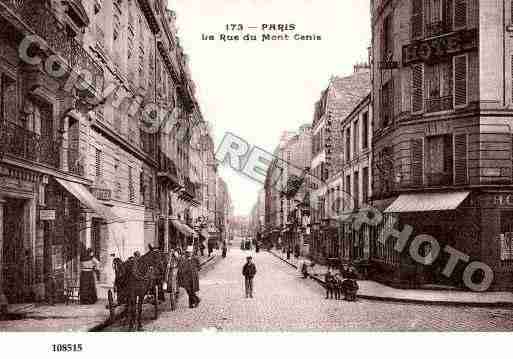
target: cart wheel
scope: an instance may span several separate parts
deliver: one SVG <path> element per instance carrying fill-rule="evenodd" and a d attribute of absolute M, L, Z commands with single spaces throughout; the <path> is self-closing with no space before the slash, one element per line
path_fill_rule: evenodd
<path fill-rule="evenodd" d="M 154 319 L 158 319 L 158 313 L 159 295 L 159 287 L 157 284 L 155 287 L 154 310 Z"/>
<path fill-rule="evenodd" d="M 113 320 L 114 316 L 114 304 L 113 293 L 111 289 L 109 289 L 108 292 L 108 302 L 109 316 L 110 314 L 109 320 Z"/>

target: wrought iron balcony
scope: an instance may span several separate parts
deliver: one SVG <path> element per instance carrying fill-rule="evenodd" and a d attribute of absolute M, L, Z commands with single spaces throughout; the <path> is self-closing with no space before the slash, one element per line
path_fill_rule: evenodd
<path fill-rule="evenodd" d="M 431 112 L 448 111 L 453 109 L 453 97 L 454 96 L 450 95 L 449 96 L 439 97 L 437 97 L 426 99 L 426 110 L 427 112 Z"/>
<path fill-rule="evenodd" d="M 453 183 L 453 178 L 452 173 L 448 172 L 439 172 L 435 173 L 426 173 L 427 185 L 430 186 L 435 186 L 452 185 Z"/>
<path fill-rule="evenodd" d="M 66 60 L 70 68 L 78 68 L 89 71 L 92 75 L 90 84 L 95 92 L 101 92 L 103 88 L 104 77 L 102 68 L 77 40 L 69 35 L 65 30 L 65 26 L 58 20 L 51 8 L 49 8 L 46 1 L 10 0 L 0 0 L 4 4 L 10 8 L 15 14 L 39 36 L 47 42 L 51 51 L 59 55 Z"/>
<path fill-rule="evenodd" d="M 172 160 L 163 152 L 159 150 L 159 168 L 158 177 L 168 182 L 177 189 L 181 187 L 179 182 L 178 175 L 178 171 L 176 165 L 173 160 Z"/>
<path fill-rule="evenodd" d="M 43 136 L 28 130 L 15 123 L 0 118 L 0 144 L 1 148 L 0 153 L 6 154 L 26 160 L 44 164 L 55 168 L 59 168 L 60 162 L 60 143 L 52 138 Z"/>

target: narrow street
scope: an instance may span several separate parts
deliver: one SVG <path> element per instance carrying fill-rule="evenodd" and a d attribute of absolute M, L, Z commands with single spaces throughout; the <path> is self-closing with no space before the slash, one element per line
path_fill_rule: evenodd
<path fill-rule="evenodd" d="M 173 312 L 167 310 L 159 315 L 159 319 L 152 321 L 149 309 L 145 315 L 144 331 L 199 331 L 204 330 L 233 331 L 298 331 L 302 330 L 317 331 L 348 330 L 383 331 L 397 330 L 470 331 L 513 330 L 513 311 L 506 309 L 494 309 L 470 307 L 409 304 L 363 300 L 355 302 L 328 300 L 324 299 L 324 291 L 317 282 L 300 278 L 294 268 L 286 264 L 268 252 L 240 251 L 238 243 L 234 243 L 225 259 L 219 258 L 201 272 L 200 285 L 201 290 L 199 294 L 202 300 L 198 308 L 192 309 L 188 308 L 185 294 L 182 290 L 177 310 Z M 253 256 L 258 271 L 255 281 L 255 295 L 253 299 L 245 299 L 241 269 L 248 253 Z M 108 331 L 118 331 L 127 330 L 124 326 L 117 324 L 105 329 Z"/>

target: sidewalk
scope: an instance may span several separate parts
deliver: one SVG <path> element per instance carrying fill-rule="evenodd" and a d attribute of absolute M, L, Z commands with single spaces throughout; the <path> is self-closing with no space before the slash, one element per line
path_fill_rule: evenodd
<path fill-rule="evenodd" d="M 13 304 L 8 306 L 8 320 L 0 320 L 0 331 L 61 332 L 85 332 L 100 329 L 109 324 L 109 313 L 106 300 L 100 299 L 95 305 L 63 304 L 60 303 L 53 306 L 42 303 L 30 304 Z M 218 256 L 213 254 L 211 257 L 206 256 L 200 257 L 200 262 L 202 267 Z M 114 317 L 117 318 L 122 314 L 123 309 L 120 307 L 115 310 Z"/>
<path fill-rule="evenodd" d="M 366 280 L 358 280 L 359 289 L 357 296 L 364 299 L 431 304 L 480 306 L 491 307 L 513 307 L 513 293 L 507 292 L 486 292 L 482 293 L 467 291 L 445 290 L 411 289 L 398 289 L 387 286 L 374 281 Z M 315 264 L 314 268 L 309 268 L 310 277 L 324 286 L 324 275 L 327 270 L 326 266 Z M 297 260 L 292 254 L 289 260 L 286 259 L 286 253 L 272 249 L 270 253 L 297 269 L 298 262 L 306 258 L 301 257 Z"/>

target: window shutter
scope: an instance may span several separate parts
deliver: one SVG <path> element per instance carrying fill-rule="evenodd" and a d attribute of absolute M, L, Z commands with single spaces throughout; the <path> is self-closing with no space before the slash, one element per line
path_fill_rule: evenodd
<path fill-rule="evenodd" d="M 411 141 L 411 169 L 412 185 L 423 185 L 423 139 L 415 139 Z"/>
<path fill-rule="evenodd" d="M 450 30 L 452 29 L 453 21 L 453 0 L 444 0 L 443 3 L 443 18 L 442 20 L 445 27 L 446 25 L 446 29 Z"/>
<path fill-rule="evenodd" d="M 454 0 L 454 30 L 464 28 L 467 26 L 467 0 Z"/>
<path fill-rule="evenodd" d="M 453 177 L 453 139 L 452 135 L 445 135 L 444 138 L 443 160 L 444 162 L 443 166 L 444 172 L 446 172 L 450 178 L 451 183 L 452 183 Z"/>
<path fill-rule="evenodd" d="M 412 0 L 412 7 L 411 30 L 411 36 L 413 39 L 423 37 L 423 19 L 424 17 L 423 0 Z"/>
<path fill-rule="evenodd" d="M 412 81 L 412 112 L 419 112 L 423 111 L 424 93 L 423 89 L 424 77 L 424 64 L 416 64 L 412 66 L 412 76 L 411 74 Z"/>
<path fill-rule="evenodd" d="M 455 184 L 458 185 L 467 184 L 467 134 L 456 134 L 454 137 L 454 166 Z"/>
<path fill-rule="evenodd" d="M 455 56 L 453 62 L 454 60 L 454 107 L 462 107 L 466 106 L 468 101 L 467 80 L 467 55 L 461 55 L 459 56 Z"/>

